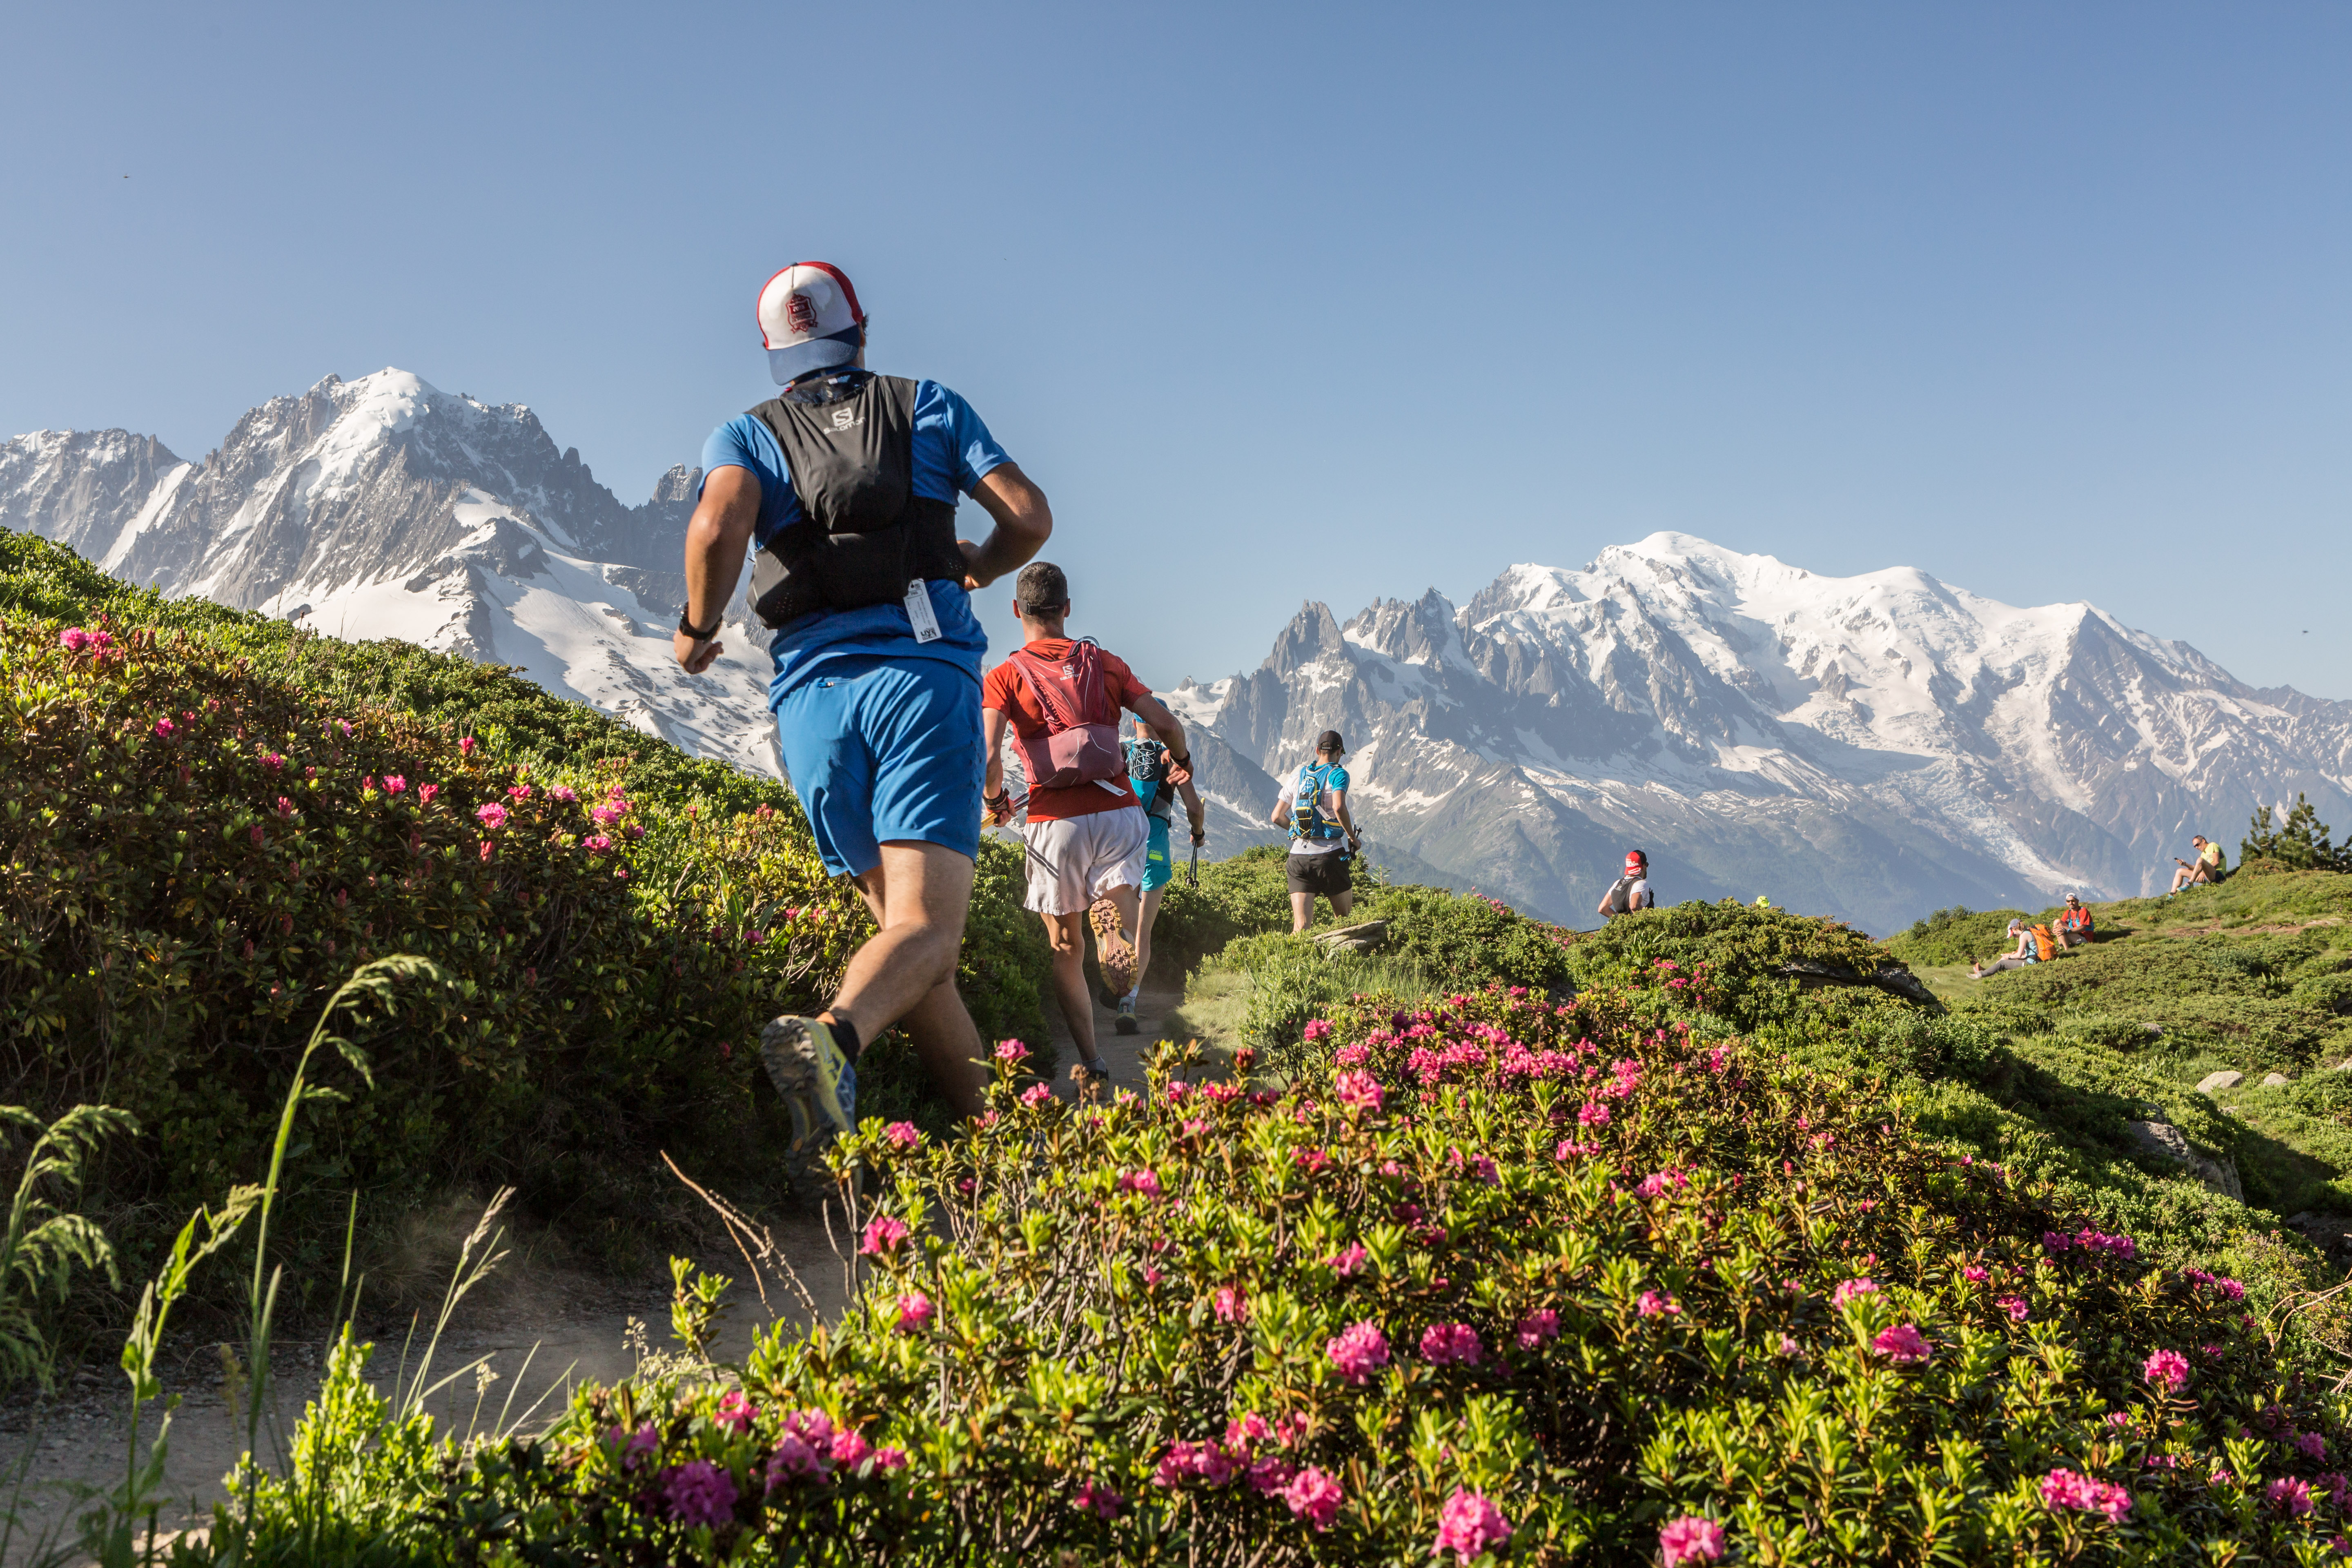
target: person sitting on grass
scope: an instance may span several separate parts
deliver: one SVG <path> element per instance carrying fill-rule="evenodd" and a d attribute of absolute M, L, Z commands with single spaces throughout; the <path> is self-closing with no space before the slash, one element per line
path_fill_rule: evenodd
<path fill-rule="evenodd" d="M 2192 844 L 2198 854 L 2194 863 L 2176 858 L 2177 869 L 2168 897 L 2190 885 L 2219 885 L 2227 876 L 2226 858 L 2220 846 L 2200 834 L 2192 837 Z"/>
<path fill-rule="evenodd" d="M 1970 978 L 1981 978 L 1992 973 L 2007 970 L 2021 968 L 2039 961 L 2037 945 L 2032 933 L 2022 920 L 2013 920 L 2008 921 L 2007 933 L 2016 939 L 2016 945 L 2011 952 L 1988 964 L 1971 965 Z"/>
<path fill-rule="evenodd" d="M 2092 912 L 2076 893 L 2070 892 L 2065 896 L 2064 906 L 2054 925 L 2056 939 L 2061 946 L 2068 949 L 2087 944 L 2095 939 L 2095 923 Z"/>

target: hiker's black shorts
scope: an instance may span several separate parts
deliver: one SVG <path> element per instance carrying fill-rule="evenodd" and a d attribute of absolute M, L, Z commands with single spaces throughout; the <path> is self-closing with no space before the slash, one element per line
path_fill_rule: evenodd
<path fill-rule="evenodd" d="M 1351 889 L 1349 868 L 1349 857 L 1344 853 L 1292 854 L 1286 857 L 1289 891 L 1333 898 L 1349 892 Z"/>

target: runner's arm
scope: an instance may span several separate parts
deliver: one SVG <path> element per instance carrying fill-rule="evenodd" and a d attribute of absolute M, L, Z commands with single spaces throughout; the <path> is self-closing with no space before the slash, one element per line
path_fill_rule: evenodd
<path fill-rule="evenodd" d="M 1009 460 L 982 476 L 971 494 L 996 523 L 986 542 L 958 541 L 967 563 L 966 588 L 976 590 L 1021 567 L 1035 555 L 1052 534 L 1053 521 L 1046 497 Z"/>
<path fill-rule="evenodd" d="M 1275 826 L 1281 827 L 1289 826 L 1291 818 L 1291 803 L 1287 797 L 1278 798 L 1270 815 L 1269 822 Z"/>
<path fill-rule="evenodd" d="M 1181 787 L 1187 785 L 1192 776 L 1188 742 L 1181 722 L 1155 697 L 1146 692 L 1128 700 L 1124 705 L 1144 721 L 1168 749 L 1168 780 Z"/>
<path fill-rule="evenodd" d="M 1199 845 L 1205 840 L 1205 810 L 1204 805 L 1189 774 L 1177 787 L 1187 812 L 1191 828 L 1192 844 Z"/>
<path fill-rule="evenodd" d="M 688 525 L 684 565 L 688 588 L 685 616 L 692 626 L 715 626 L 722 620 L 724 605 L 732 595 L 755 531 L 761 497 L 761 484 L 751 470 L 733 464 L 713 468 L 705 479 L 700 500 Z M 724 648 L 717 640 L 693 638 L 682 630 L 674 634 L 674 655 L 689 673 L 703 673 Z"/>
<path fill-rule="evenodd" d="M 1360 836 L 1353 826 L 1348 805 L 1348 789 L 1341 788 L 1329 791 L 1336 818 L 1348 836 L 1352 847 L 1360 847 Z"/>
<path fill-rule="evenodd" d="M 1007 723 L 1007 713 L 1002 709 L 988 708 L 983 710 L 983 730 L 986 746 L 986 760 L 983 787 L 984 799 L 993 799 L 1004 791 L 1004 763 L 1003 743 Z M 992 810 L 987 814 L 990 820 L 996 820 L 995 813 Z"/>

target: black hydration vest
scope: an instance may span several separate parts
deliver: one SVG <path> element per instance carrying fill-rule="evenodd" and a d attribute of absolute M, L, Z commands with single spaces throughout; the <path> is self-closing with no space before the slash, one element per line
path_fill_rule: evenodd
<path fill-rule="evenodd" d="M 787 393 L 750 410 L 777 438 L 804 516 L 763 542 L 755 556 L 750 595 L 754 611 L 772 627 L 819 610 L 845 610 L 903 600 L 916 580 L 963 580 L 967 568 L 954 532 L 954 503 L 919 497 L 912 491 L 912 414 L 919 384 L 911 380 L 857 373 L 821 376 L 810 394 Z"/>

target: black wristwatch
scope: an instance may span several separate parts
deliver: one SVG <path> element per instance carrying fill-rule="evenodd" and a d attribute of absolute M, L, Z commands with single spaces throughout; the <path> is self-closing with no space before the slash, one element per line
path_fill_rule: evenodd
<path fill-rule="evenodd" d="M 698 641 L 709 641 L 717 636 L 723 623 L 723 610 L 720 621 L 713 623 L 707 630 L 694 626 L 689 620 L 690 605 L 681 605 L 680 616 L 677 627 L 678 632 Z"/>

